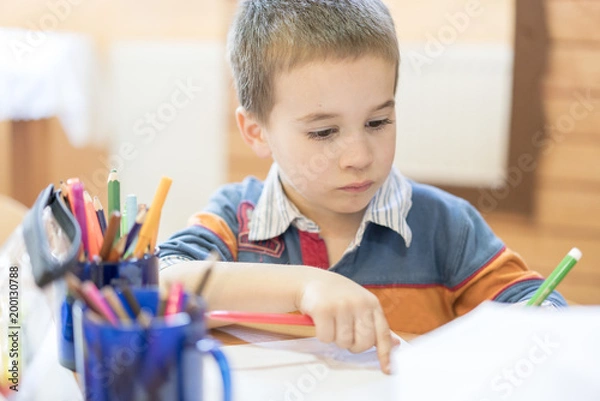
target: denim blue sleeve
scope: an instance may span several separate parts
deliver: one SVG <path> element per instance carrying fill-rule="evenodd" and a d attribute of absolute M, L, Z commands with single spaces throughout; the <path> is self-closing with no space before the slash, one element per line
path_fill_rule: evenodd
<path fill-rule="evenodd" d="M 503 291 L 494 298 L 494 301 L 509 303 L 515 303 L 527 301 L 532 298 L 534 294 L 542 283 L 543 279 L 530 279 L 532 280 L 522 281 L 512 285 Z M 555 306 L 568 306 L 562 295 L 556 291 L 552 291 L 545 300 Z"/>
<path fill-rule="evenodd" d="M 452 240 L 448 247 L 448 275 L 446 279 L 450 288 L 457 288 L 464 284 L 481 270 L 490 264 L 505 248 L 504 243 L 496 236 L 480 214 L 473 206 L 460 198 L 456 203 L 449 218 L 449 223 L 454 233 Z"/>
<path fill-rule="evenodd" d="M 172 261 L 174 262 L 188 260 L 205 260 L 211 251 L 215 251 L 222 261 L 233 261 L 234 258 L 230 249 L 222 240 L 219 236 L 207 229 L 201 226 L 192 226 L 174 234 L 166 241 L 159 245 L 160 250 L 159 256 L 161 260 L 161 264 L 164 268 L 164 261 Z"/>
<path fill-rule="evenodd" d="M 458 227 L 461 227 L 458 235 L 454 262 L 452 263 L 454 275 L 451 285 L 455 288 L 465 285 L 469 285 L 469 281 L 480 273 L 497 278 L 485 284 L 491 289 L 497 284 L 505 282 L 504 286 L 500 292 L 495 295 L 493 299 L 498 302 L 515 303 L 526 301 L 530 299 L 543 281 L 538 274 L 527 269 L 522 259 L 506 248 L 502 241 L 496 236 L 476 209 L 465 200 L 456 210 L 459 221 Z M 556 290 L 548 296 L 547 302 L 555 306 L 566 306 L 566 301 Z M 522 270 L 514 269 L 518 265 L 522 265 Z M 484 294 L 476 294 L 480 297 Z M 507 267 L 513 265 L 512 269 Z M 474 292 L 479 293 L 479 289 Z"/>
<path fill-rule="evenodd" d="M 237 238 L 238 229 L 237 210 L 242 194 L 244 183 L 240 184 L 230 184 L 222 187 L 212 196 L 206 208 L 199 214 L 194 216 L 205 215 L 224 223 L 216 228 L 210 225 L 203 225 L 201 221 L 173 234 L 169 239 L 159 245 L 160 250 L 161 268 L 174 263 L 187 260 L 204 260 L 212 250 L 216 252 L 222 261 L 235 261 L 236 243 L 227 242 L 226 238 Z"/>

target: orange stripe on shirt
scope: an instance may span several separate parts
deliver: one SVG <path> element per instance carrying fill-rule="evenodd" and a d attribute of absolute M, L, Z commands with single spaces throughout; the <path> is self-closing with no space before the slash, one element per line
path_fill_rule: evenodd
<path fill-rule="evenodd" d="M 421 334 L 434 329 L 468 312 L 485 300 L 492 300 L 503 291 L 515 284 L 526 280 L 543 278 L 536 272 L 529 270 L 520 256 L 509 249 L 504 249 L 467 279 L 456 286 L 451 288 L 439 284 L 421 285 L 400 284 L 385 286 L 364 286 L 370 291 L 377 296 L 392 330 Z"/>
<path fill-rule="evenodd" d="M 522 258 L 516 253 L 509 249 L 506 249 L 490 263 L 489 263 L 467 282 L 460 286 L 454 293 L 454 306 L 456 314 L 460 316 L 468 312 L 485 300 L 492 300 L 502 291 L 515 284 L 526 280 L 543 278 L 538 273 L 529 269 Z"/>
<path fill-rule="evenodd" d="M 237 241 L 235 236 L 230 228 L 223 218 L 215 214 L 206 212 L 199 212 L 192 216 L 188 221 L 188 226 L 196 225 L 204 227 L 212 232 L 224 242 L 229 249 L 233 257 L 234 261 L 236 261 L 238 252 Z"/>
<path fill-rule="evenodd" d="M 441 285 L 423 288 L 407 287 L 398 287 L 378 288 L 366 287 L 371 292 L 377 296 L 390 327 L 394 331 L 422 334 L 432 330 L 452 320 L 455 316 L 451 303 L 451 291 Z"/>

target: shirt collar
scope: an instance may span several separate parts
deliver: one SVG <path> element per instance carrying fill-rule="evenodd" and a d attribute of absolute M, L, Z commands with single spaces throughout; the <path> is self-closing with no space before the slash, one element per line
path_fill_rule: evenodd
<path fill-rule="evenodd" d="M 262 193 L 252 214 L 250 224 L 249 240 L 254 241 L 267 240 L 281 235 L 292 225 L 302 231 L 313 232 L 320 232 L 318 225 L 301 214 L 297 208 L 286 196 L 279 180 L 279 169 L 277 164 L 273 163 L 264 184 Z M 391 229 L 398 233 L 404 239 L 406 246 L 410 246 L 412 238 L 412 232 L 406 220 L 409 211 L 412 205 L 412 187 L 406 178 L 393 168 L 385 182 L 375 195 L 369 204 L 355 237 L 346 252 L 358 247 L 361 242 L 368 223 L 371 222 Z"/>

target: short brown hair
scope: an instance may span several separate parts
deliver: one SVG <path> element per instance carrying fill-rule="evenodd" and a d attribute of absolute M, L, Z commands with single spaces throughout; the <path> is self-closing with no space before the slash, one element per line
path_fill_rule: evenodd
<path fill-rule="evenodd" d="M 290 70 L 311 61 L 333 59 L 352 59 L 367 55 L 380 56 L 395 64 L 397 74 L 400 57 L 394 24 L 388 9 L 380 0 L 242 0 L 228 36 L 228 52 L 238 98 L 243 107 L 260 121 L 266 123 L 274 102 L 273 83 L 276 74 Z"/>

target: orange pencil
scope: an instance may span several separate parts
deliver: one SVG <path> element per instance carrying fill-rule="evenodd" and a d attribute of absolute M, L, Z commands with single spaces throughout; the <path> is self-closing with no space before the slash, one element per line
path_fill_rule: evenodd
<path fill-rule="evenodd" d="M 121 215 L 119 211 L 113 211 L 110 216 L 109 221 L 104 238 L 100 252 L 100 257 L 104 260 L 108 260 L 112 247 L 115 238 L 117 233 L 117 229 L 120 227 Z"/>
<path fill-rule="evenodd" d="M 153 252 L 156 245 L 156 241 L 161 211 L 165 201 L 168 192 L 172 183 L 172 179 L 168 177 L 163 176 L 160 182 L 144 222 L 140 230 L 137 243 L 133 253 L 133 256 L 138 259 L 143 257 L 148 247 L 150 247 L 150 252 Z"/>
<path fill-rule="evenodd" d="M 95 210 L 92 202 L 92 198 L 87 191 L 84 191 L 84 197 L 85 207 L 88 235 L 90 258 L 99 255 L 100 249 L 102 245 L 103 237 Z"/>

